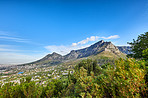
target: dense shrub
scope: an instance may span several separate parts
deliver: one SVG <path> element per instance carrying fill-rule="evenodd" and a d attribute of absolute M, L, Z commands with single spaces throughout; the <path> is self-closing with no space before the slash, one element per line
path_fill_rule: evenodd
<path fill-rule="evenodd" d="M 93 73 L 97 71 L 91 70 L 91 72 L 90 73 L 87 69 L 89 65 L 93 66 L 93 61 L 91 60 L 85 60 L 76 66 L 76 69 L 74 75 L 75 80 L 76 78 L 76 83 L 74 83 L 74 82 L 69 85 L 72 85 L 73 83 L 74 91 L 75 92 L 70 92 L 76 97 L 96 97 L 94 96 L 103 97 L 143 97 L 147 96 L 146 89 L 147 91 L 147 85 L 146 87 L 144 76 L 145 78 L 146 70 L 145 65 L 145 61 L 136 61 L 135 59 L 131 59 L 123 60 L 125 59 L 120 59 L 113 65 L 107 64 L 101 67 L 103 69 L 101 69 L 98 67 L 97 66 L 95 70 L 101 71 L 96 75 Z"/>
<path fill-rule="evenodd" d="M 109 63 L 102 66 L 98 66 L 96 61 L 90 60 L 89 59 L 85 60 L 84 60 L 77 65 L 73 74 L 69 74 L 67 78 L 56 79 L 50 80 L 50 82 L 45 86 L 43 86 L 39 84 L 37 84 L 33 81 L 31 81 L 31 77 L 27 77 L 26 79 L 21 79 L 20 84 L 16 83 L 7 83 L 3 85 L 0 86 L 0 98 L 41 98 L 62 97 L 68 97 L 72 98 L 76 97 L 89 98 L 96 97 L 96 96 L 100 98 L 106 97 L 107 98 L 116 97 L 120 98 L 127 97 L 131 98 L 132 97 L 148 97 L 147 94 L 147 87 L 146 83 L 147 79 L 146 72 L 147 74 L 147 69 L 146 65 L 147 63 L 143 60 L 137 61 L 139 60 L 132 59 L 131 58 L 124 60 L 125 59 L 120 59 L 116 61 L 113 65 L 109 64 Z"/>

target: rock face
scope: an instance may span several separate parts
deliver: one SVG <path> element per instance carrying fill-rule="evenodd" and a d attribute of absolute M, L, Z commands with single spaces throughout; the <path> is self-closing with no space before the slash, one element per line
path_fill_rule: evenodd
<path fill-rule="evenodd" d="M 105 42 L 102 40 L 94 44 L 89 47 L 83 49 L 77 50 L 73 50 L 68 54 L 64 56 L 64 59 L 68 60 L 69 59 L 76 59 L 90 56 L 96 54 L 100 53 L 104 51 L 107 51 L 112 52 L 116 54 L 117 54 L 121 53 L 117 47 L 115 46 L 110 42 Z"/>
<path fill-rule="evenodd" d="M 63 56 L 59 54 L 54 52 L 51 54 L 46 55 L 45 57 L 37 61 L 33 62 L 34 63 L 45 62 L 45 60 L 47 64 L 48 61 L 54 63 L 56 62 L 57 63 L 65 62 L 63 61 L 77 59 L 90 56 L 93 55 L 95 55 L 101 53 L 105 51 L 105 52 L 109 52 L 113 54 L 118 55 L 122 54 L 123 53 L 128 54 L 131 52 L 128 52 L 129 47 L 123 46 L 117 47 L 110 42 L 105 42 L 102 40 L 94 44 L 89 47 L 83 48 L 85 49 L 73 50 L 68 54 L 64 56 Z"/>
<path fill-rule="evenodd" d="M 133 53 L 129 51 L 131 50 L 130 46 L 117 46 L 119 50 L 123 53 L 128 54 L 130 54 Z"/>
<path fill-rule="evenodd" d="M 63 59 L 62 55 L 59 54 L 55 52 L 54 52 L 51 54 L 46 55 L 43 59 L 42 57 L 42 60 L 59 60 Z"/>

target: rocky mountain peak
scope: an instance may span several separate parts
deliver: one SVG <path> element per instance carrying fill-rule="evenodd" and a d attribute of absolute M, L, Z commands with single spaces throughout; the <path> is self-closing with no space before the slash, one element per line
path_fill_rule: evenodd
<path fill-rule="evenodd" d="M 105 40 L 102 40 L 98 42 L 102 43 L 105 42 L 103 41 Z"/>
<path fill-rule="evenodd" d="M 117 47 L 113 44 L 110 42 L 105 42 L 103 40 L 99 41 L 96 43 L 88 47 L 81 49 L 77 50 L 73 50 L 69 53 L 67 55 L 63 56 L 55 52 L 54 52 L 51 54 L 46 55 L 45 57 L 35 62 L 42 62 L 46 61 L 47 63 L 47 61 L 52 62 L 56 62 L 57 65 L 57 62 L 63 62 L 68 60 L 72 60 L 81 58 L 88 57 L 93 55 L 97 55 L 97 54 L 109 52 L 114 55 L 118 56 L 122 54 L 122 53 L 126 53 L 126 52 L 128 48 L 129 47 L 124 46 L 126 47 Z"/>
<path fill-rule="evenodd" d="M 102 41 L 99 41 L 92 45 L 90 46 L 98 46 L 104 43 L 104 40 L 100 40 Z"/>
<path fill-rule="evenodd" d="M 51 53 L 53 54 L 49 54 L 45 56 L 46 58 L 50 57 L 59 56 L 63 56 L 55 52 Z"/>
<path fill-rule="evenodd" d="M 55 56 L 61 56 L 61 55 L 55 52 L 54 52 L 50 55 Z"/>
<path fill-rule="evenodd" d="M 120 52 L 118 48 L 110 42 L 105 42 L 102 40 L 100 41 L 98 41 L 98 42 L 94 44 L 89 47 L 88 47 L 81 49 L 77 50 L 73 50 L 68 54 L 63 57 L 67 60 L 70 59 L 76 59 L 86 57 L 100 53 L 104 51 L 113 52 L 111 53 L 119 54 Z"/>
<path fill-rule="evenodd" d="M 55 52 L 54 52 L 51 54 L 46 55 L 43 59 L 42 57 L 42 60 L 61 60 L 62 59 L 62 55 L 59 54 Z"/>
<path fill-rule="evenodd" d="M 110 42 L 107 42 L 107 44 L 105 48 L 105 52 L 106 51 L 112 52 L 116 54 L 120 54 L 121 53 L 118 48 L 119 47 L 117 47 Z"/>

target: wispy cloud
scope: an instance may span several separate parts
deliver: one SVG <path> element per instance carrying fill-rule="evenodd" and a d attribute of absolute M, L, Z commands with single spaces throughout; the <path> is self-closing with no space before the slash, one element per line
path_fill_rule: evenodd
<path fill-rule="evenodd" d="M 80 44 L 83 45 L 81 44 L 85 44 L 89 42 L 90 41 L 96 41 L 98 38 L 98 36 L 92 36 L 89 38 L 87 38 L 83 40 L 76 43 L 72 43 L 72 46 L 76 46 Z"/>
<path fill-rule="evenodd" d="M 97 41 L 99 39 L 115 39 L 120 37 L 118 35 L 114 35 L 112 36 L 106 37 L 92 36 L 85 39 L 76 43 L 71 43 L 73 44 L 68 46 L 60 45 L 59 46 L 53 45 L 45 46 L 45 49 L 49 50 L 51 53 L 54 52 L 56 52 L 60 54 L 65 55 L 71 51 L 71 50 L 75 50 L 85 48 L 91 45 L 86 44 L 91 41 L 92 42 L 93 41 Z"/>
<path fill-rule="evenodd" d="M 90 41 L 97 41 L 99 39 L 113 39 L 120 38 L 119 35 L 115 35 L 107 37 L 106 37 L 92 36 L 83 40 L 76 43 L 72 43 L 72 46 L 75 46 L 85 44 L 89 42 Z"/>
<path fill-rule="evenodd" d="M 10 45 L 0 45 L 0 52 L 17 52 L 21 50 L 12 49 L 12 46 Z"/>
<path fill-rule="evenodd" d="M 0 36 L 0 40 L 10 41 L 19 42 L 26 42 L 24 43 L 29 42 L 27 39 L 18 38 L 14 37 L 2 36 Z"/>
<path fill-rule="evenodd" d="M 23 50 L 22 51 L 22 46 L 21 49 L 19 45 L 23 46 L 24 48 L 25 46 L 22 45 L 23 43 L 28 44 L 41 46 L 41 44 L 33 42 L 30 41 L 30 40 L 22 38 L 17 36 L 12 33 L 8 32 L 0 31 L 0 43 L 1 41 L 0 48 L 0 64 L 18 64 L 30 62 L 34 61 L 41 58 L 46 54 L 48 54 L 43 51 L 35 50 L 29 49 L 31 50 Z M 18 44 L 14 45 L 17 41 L 17 43 L 21 43 L 19 44 Z M 12 46 L 11 44 L 12 42 L 13 44 Z"/>
<path fill-rule="evenodd" d="M 114 36 L 104 37 L 99 37 L 97 38 L 109 39 L 116 39 L 121 37 L 118 35 L 112 35 Z"/>
<path fill-rule="evenodd" d="M 7 35 L 8 37 L 9 33 L 4 31 L 0 31 L 0 35 Z"/>
<path fill-rule="evenodd" d="M 13 35 L 8 32 L 2 31 L 0 31 L 0 40 L 5 41 L 9 41 L 13 42 L 11 41 L 16 42 L 27 43 L 31 43 L 28 39 L 24 39 L 19 37 L 13 36 L 15 35 L 11 36 Z"/>
<path fill-rule="evenodd" d="M 0 52 L 4 51 L 5 52 L 18 52 L 19 50 L 12 49 L 0 48 Z"/>
<path fill-rule="evenodd" d="M 6 45 L 2 44 L 1 46 L 0 44 L 0 64 L 19 64 L 31 62 L 39 59 L 46 55 L 46 54 L 48 54 L 43 51 L 28 50 L 20 50 L 16 49 L 16 46 L 12 45 Z M 29 52 L 29 54 L 26 54 L 26 52 Z"/>
<path fill-rule="evenodd" d="M 20 53 L 10 52 L 0 52 L 0 64 L 21 64 L 31 62 L 37 60 L 42 58 L 40 57 L 46 56 L 43 54 L 38 54 L 32 55 L 28 55 Z"/>

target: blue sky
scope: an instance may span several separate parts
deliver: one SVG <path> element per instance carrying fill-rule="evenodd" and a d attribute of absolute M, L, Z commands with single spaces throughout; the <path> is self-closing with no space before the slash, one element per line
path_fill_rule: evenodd
<path fill-rule="evenodd" d="M 23 63 L 33 61 L 43 57 L 48 53 L 57 52 L 63 55 L 74 49 L 78 49 L 86 47 L 100 40 L 111 41 L 116 45 L 127 45 L 127 42 L 131 42 L 133 38 L 136 39 L 138 35 L 148 31 L 148 0 L 0 0 L 0 64 L 10 64 Z"/>

